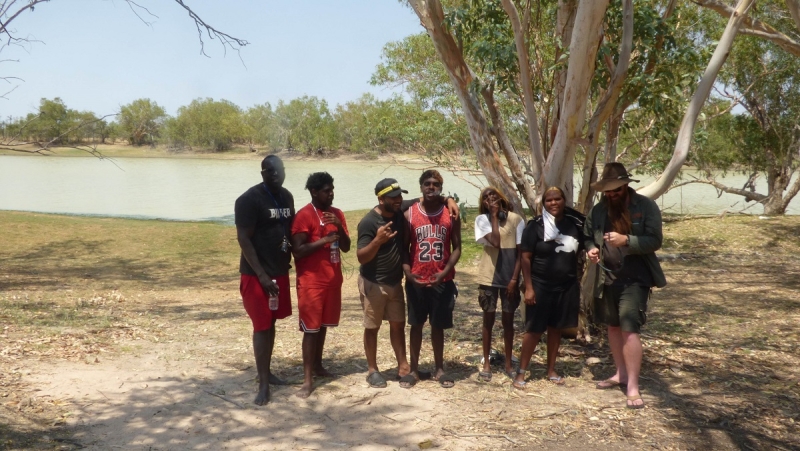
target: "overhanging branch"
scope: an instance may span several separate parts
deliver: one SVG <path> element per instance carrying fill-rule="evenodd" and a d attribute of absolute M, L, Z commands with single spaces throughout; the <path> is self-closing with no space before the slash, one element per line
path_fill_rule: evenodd
<path fill-rule="evenodd" d="M 759 37 L 771 41 L 793 55 L 800 56 L 800 43 L 794 40 L 790 37 L 782 33 L 763 21 L 749 17 L 745 17 L 744 21 L 739 31 L 740 33 Z M 696 4 L 700 6 L 714 11 L 726 18 L 730 18 L 734 11 L 734 8 L 717 0 L 691 0 Z M 787 0 L 787 3 L 793 3 L 797 4 L 797 0 Z"/>

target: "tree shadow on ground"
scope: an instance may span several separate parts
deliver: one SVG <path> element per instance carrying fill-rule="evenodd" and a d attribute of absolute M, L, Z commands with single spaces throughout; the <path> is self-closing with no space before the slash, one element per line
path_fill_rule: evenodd
<path fill-rule="evenodd" d="M 665 267 L 670 285 L 654 294 L 646 325 L 642 335 L 645 348 L 641 386 L 645 397 L 652 396 L 667 422 L 688 435 L 699 434 L 697 443 L 709 448 L 774 449 L 796 449 L 800 439 L 798 405 L 800 405 L 797 317 L 800 306 L 796 293 L 800 287 L 800 264 L 765 253 L 752 253 L 745 259 L 722 258 L 712 251 L 704 251 L 693 259 L 668 262 Z M 609 368 L 591 367 L 595 380 L 603 380 L 613 374 L 613 366 Z"/>
<path fill-rule="evenodd" d="M 252 404 L 255 390 L 252 371 L 199 370 L 196 375 L 183 377 L 143 371 L 119 380 L 94 382 L 91 387 L 80 387 L 87 394 L 73 406 L 75 413 L 70 428 L 56 427 L 26 435 L 23 431 L 11 432 L 17 443 L 47 445 L 60 444 L 73 448 L 103 449 L 137 447 L 154 450 L 163 449 L 220 449 L 224 447 L 262 449 L 266 446 L 272 449 L 324 449 L 339 448 L 390 449 L 409 448 L 432 437 L 432 424 L 419 424 L 418 418 L 428 415 L 421 403 L 410 396 L 400 403 L 385 398 L 389 391 L 403 390 L 393 383 L 385 390 L 354 386 L 353 378 L 318 379 L 315 391 L 307 401 L 296 397 L 297 386 L 272 386 L 272 402 L 261 408 Z M 355 362 L 342 361 L 342 366 L 351 366 Z"/>
<path fill-rule="evenodd" d="M 217 267 L 216 261 L 210 265 L 211 260 L 233 261 L 232 256 L 215 251 L 197 252 L 181 257 L 179 266 L 164 257 L 120 256 L 111 248 L 115 241 L 70 239 L 45 243 L 23 252 L 0 255 L 0 266 L 8 277 L 0 280 L 0 290 L 22 289 L 32 285 L 44 288 L 65 286 L 71 281 L 94 281 L 116 286 L 128 280 L 146 284 L 154 288 L 194 288 L 216 283 L 225 283 L 236 277 L 237 266 L 230 264 L 231 273 L 208 272 L 209 266 Z"/>

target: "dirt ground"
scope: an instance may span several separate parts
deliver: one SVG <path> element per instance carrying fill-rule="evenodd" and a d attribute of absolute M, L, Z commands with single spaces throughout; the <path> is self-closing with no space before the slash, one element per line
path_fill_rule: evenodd
<path fill-rule="evenodd" d="M 642 388 L 647 407 L 640 411 L 626 410 L 623 391 L 594 389 L 594 384 L 614 373 L 610 357 L 601 335 L 588 343 L 563 340 L 557 369 L 567 377 L 567 385 L 560 388 L 544 380 L 543 349 L 535 355 L 527 391 L 513 390 L 498 366 L 490 383 L 477 381 L 481 315 L 471 278 L 477 267 L 472 252 L 458 266 L 459 295 L 455 328 L 446 335 L 445 366 L 457 381 L 449 391 L 428 380 L 406 390 L 393 381 L 383 390 L 370 389 L 365 381 L 361 315 L 352 258 L 345 259 L 344 306 L 340 327 L 329 331 L 324 362 L 338 377 L 317 380 L 318 388 L 307 401 L 293 396 L 299 386 L 273 387 L 272 403 L 262 408 L 251 404 L 256 389 L 248 318 L 241 307 L 236 276 L 236 244 L 230 227 L 1 213 L 4 241 L 0 252 L 0 449 L 180 450 L 185 449 L 383 449 L 390 450 L 440 449 L 459 450 L 500 449 L 800 449 L 800 310 L 800 218 L 737 217 L 671 220 L 666 224 L 663 263 L 670 285 L 654 293 L 643 338 L 645 349 Z M 273 369 L 280 376 L 297 383 L 302 377 L 297 314 L 278 325 Z M 379 336 L 379 365 L 391 379 L 395 374 L 386 326 Z M 172 241 L 183 235 L 186 245 L 165 257 L 157 233 Z M 432 358 L 426 333 L 422 354 L 423 367 L 430 366 Z M 113 253 L 123 240 L 142 248 L 126 248 L 123 256 Z M 501 347 L 499 321 L 495 329 L 495 346 Z M 522 317 L 516 321 L 518 350 Z"/>

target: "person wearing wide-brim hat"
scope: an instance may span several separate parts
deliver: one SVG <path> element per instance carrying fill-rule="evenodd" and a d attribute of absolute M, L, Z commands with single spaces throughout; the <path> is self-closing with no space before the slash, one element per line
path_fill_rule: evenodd
<path fill-rule="evenodd" d="M 603 193 L 601 201 L 593 207 L 584 224 L 585 245 L 589 259 L 598 266 L 594 292 L 596 317 L 602 318 L 608 327 L 608 339 L 617 373 L 595 385 L 599 389 L 622 387 L 626 390 L 627 398 L 626 406 L 631 409 L 640 409 L 644 407 L 639 388 L 639 376 L 642 358 L 641 329 L 646 321 L 647 304 L 653 287 L 664 287 L 667 281 L 654 253 L 663 245 L 661 212 L 654 201 L 637 193 L 628 184 L 639 180 L 633 179 L 622 164 L 614 162 L 605 165 L 600 179 L 591 188 Z"/>

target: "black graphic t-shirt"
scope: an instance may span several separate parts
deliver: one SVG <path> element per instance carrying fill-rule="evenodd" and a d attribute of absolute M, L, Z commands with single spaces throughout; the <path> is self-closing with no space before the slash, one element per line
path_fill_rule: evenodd
<path fill-rule="evenodd" d="M 287 275 L 290 267 L 291 252 L 281 252 L 281 245 L 285 236 L 289 240 L 292 221 L 295 214 L 293 195 L 283 187 L 278 195 L 268 193 L 266 187 L 261 183 L 250 188 L 235 201 L 235 223 L 237 227 L 255 227 L 255 232 L 251 239 L 260 263 L 269 276 Z M 242 254 L 240 258 L 240 274 L 255 275 L 256 274 Z"/>
<path fill-rule="evenodd" d="M 556 226 L 560 232 L 557 238 L 551 241 L 544 241 L 544 224 L 541 215 L 529 221 L 523 233 L 521 248 L 522 252 L 532 252 L 531 265 L 531 278 L 534 283 L 552 291 L 560 291 L 568 288 L 577 281 L 577 255 L 583 248 L 583 217 L 577 214 L 565 214 L 561 221 L 556 222 Z"/>

